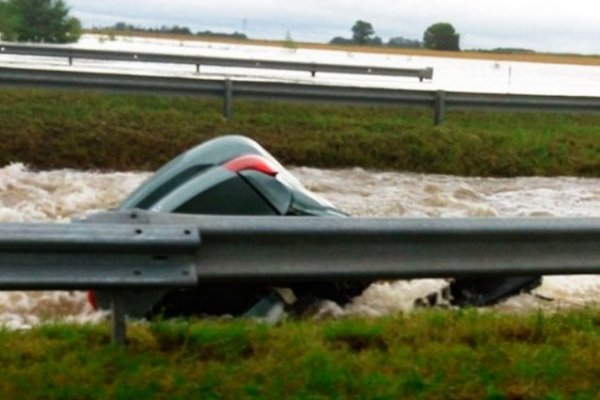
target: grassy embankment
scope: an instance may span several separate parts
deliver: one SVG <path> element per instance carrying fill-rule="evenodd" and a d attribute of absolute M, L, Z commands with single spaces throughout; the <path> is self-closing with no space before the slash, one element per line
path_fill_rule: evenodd
<path fill-rule="evenodd" d="M 1 398 L 78 399 L 127 399 L 131 398 L 196 399 L 238 398 L 271 399 L 596 399 L 600 389 L 598 378 L 600 371 L 600 320 L 597 313 L 590 310 L 553 315 L 533 314 L 522 316 L 481 313 L 474 310 L 429 310 L 405 316 L 401 315 L 368 320 L 352 319 L 322 322 L 291 321 L 273 328 L 248 321 L 156 322 L 150 325 L 137 325 L 130 328 L 130 343 L 126 348 L 111 347 L 106 327 L 90 326 L 47 325 L 21 332 L 0 331 L 0 362 L 3 366 L 0 393 Z"/>
<path fill-rule="evenodd" d="M 449 112 L 442 127 L 433 127 L 431 110 L 420 109 L 357 107 L 284 103 L 258 103 L 239 101 L 235 103 L 233 120 L 229 123 L 221 116 L 221 102 L 189 98 L 117 95 L 14 89 L 1 89 L 0 94 L 0 165 L 20 161 L 39 168 L 71 167 L 85 169 L 126 170 L 153 170 L 180 152 L 211 137 L 233 132 L 247 135 L 257 140 L 285 164 L 336 167 L 360 166 L 366 168 L 475 176 L 560 175 L 600 176 L 600 115 L 497 112 Z"/>

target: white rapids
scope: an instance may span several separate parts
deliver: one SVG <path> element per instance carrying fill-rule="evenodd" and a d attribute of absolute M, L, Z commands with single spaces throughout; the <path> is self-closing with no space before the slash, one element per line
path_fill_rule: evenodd
<path fill-rule="evenodd" d="M 327 170 L 302 167 L 289 169 L 308 189 L 330 200 L 340 208 L 356 216 L 389 217 L 480 217 L 557 216 L 600 217 L 600 179 L 590 179 L 566 177 L 556 178 L 469 178 L 449 176 L 390 172 L 373 172 L 357 168 L 351 169 Z M 21 164 L 11 164 L 0 169 L 0 222 L 32 222 L 43 221 L 68 222 L 70 217 L 115 207 L 124 197 L 148 177 L 150 173 L 104 173 L 67 170 L 33 171 Z M 85 293 L 57 291 L 33 292 L 0 292 L 0 325 L 15 328 L 27 328 L 42 321 L 61 319 L 69 321 L 86 322 L 102 321 L 105 317 L 104 313 L 94 312 L 87 303 Z M 350 304 L 342 308 L 334 304 L 323 304 L 320 315 L 342 315 L 346 314 L 379 315 L 392 312 L 413 310 L 415 299 L 441 289 L 446 283 L 439 279 L 383 282 L 374 284 Z M 528 294 L 515 296 L 495 308 L 514 312 L 535 310 L 541 308 L 556 310 L 595 304 L 600 294 L 600 276 L 547 276 L 535 293 L 555 300 L 547 301 Z"/>

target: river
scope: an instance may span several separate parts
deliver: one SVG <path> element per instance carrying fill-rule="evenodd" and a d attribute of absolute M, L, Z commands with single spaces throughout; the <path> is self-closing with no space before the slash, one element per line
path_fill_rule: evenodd
<path fill-rule="evenodd" d="M 308 189 L 330 200 L 338 207 L 356 216 L 385 217 L 578 217 L 600 217 L 600 179 L 566 177 L 552 178 L 529 177 L 517 178 L 470 178 L 450 176 L 363 170 L 359 168 L 330 170 L 302 167 L 289 168 Z M 21 164 L 11 164 L 0 169 L 0 222 L 32 222 L 45 221 L 68 222 L 71 217 L 117 206 L 122 199 L 149 176 L 148 172 L 119 172 L 107 173 L 67 170 L 33 171 Z M 85 293 L 57 291 L 20 292 L 0 292 L 0 324 L 12 328 L 28 328 L 42 321 L 58 319 L 81 322 L 101 321 L 106 317 L 104 313 L 94 312 L 85 300 Z M 411 311 L 415 299 L 444 287 L 445 281 L 438 279 L 381 282 L 373 285 L 351 303 L 343 308 L 331 303 L 324 303 L 318 312 L 318 316 L 354 314 L 377 315 L 398 311 Z M 540 308 L 552 310 L 593 305 L 600 296 L 600 276 L 545 276 L 542 286 L 534 291 L 551 302 L 529 293 L 516 296 L 494 308 L 511 312 L 526 312 Z"/>

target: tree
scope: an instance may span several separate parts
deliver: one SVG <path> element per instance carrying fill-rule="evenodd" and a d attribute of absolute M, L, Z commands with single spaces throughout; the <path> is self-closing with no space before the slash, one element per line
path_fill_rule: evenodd
<path fill-rule="evenodd" d="M 285 38 L 283 42 L 283 47 L 287 48 L 288 49 L 293 50 L 297 49 L 297 46 L 292 37 L 290 32 L 288 30 L 285 37 Z"/>
<path fill-rule="evenodd" d="M 397 37 L 393 37 L 389 39 L 387 45 L 388 47 L 409 48 L 418 48 L 422 47 L 422 43 L 421 42 L 417 40 L 409 39 L 399 36 Z"/>
<path fill-rule="evenodd" d="M 350 45 L 354 44 L 353 40 L 351 39 L 346 38 L 338 36 L 336 36 L 329 42 L 330 44 L 339 45 Z"/>
<path fill-rule="evenodd" d="M 13 17 L 19 21 L 15 31 L 16 39 L 20 41 L 25 41 L 55 43 L 63 43 L 76 42 L 79 38 L 81 34 L 81 22 L 76 18 L 68 16 L 69 10 L 63 0 L 9 0 L 2 4 L 7 5 Z"/>
<path fill-rule="evenodd" d="M 192 35 L 191 31 L 188 27 L 175 25 L 171 28 L 164 27 L 160 29 L 164 32 L 176 34 L 188 35 Z"/>
<path fill-rule="evenodd" d="M 374 36 L 373 38 L 370 38 L 367 40 L 367 44 L 373 46 L 381 46 L 383 43 L 382 38 L 378 36 Z"/>
<path fill-rule="evenodd" d="M 20 23 L 19 19 L 13 11 L 12 7 L 7 3 L 0 1 L 0 40 L 12 41 L 16 40 L 17 36 L 17 30 Z"/>
<path fill-rule="evenodd" d="M 134 26 L 128 25 L 124 22 L 117 22 L 114 26 L 114 28 L 115 30 L 120 31 L 131 30 L 133 27 Z"/>
<path fill-rule="evenodd" d="M 460 35 L 456 33 L 455 29 L 450 23 L 441 22 L 432 25 L 428 27 L 424 34 L 423 41 L 425 47 L 430 49 L 441 50 L 459 51 L 459 41 Z"/>
<path fill-rule="evenodd" d="M 373 39 L 372 37 L 375 33 L 371 23 L 360 20 L 355 22 L 352 28 L 353 36 L 352 40 L 357 44 L 362 45 L 368 44 Z"/>

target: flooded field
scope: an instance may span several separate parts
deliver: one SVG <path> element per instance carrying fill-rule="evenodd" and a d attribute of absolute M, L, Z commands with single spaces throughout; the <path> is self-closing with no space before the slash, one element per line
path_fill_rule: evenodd
<path fill-rule="evenodd" d="M 356 216 L 389 217 L 511 217 L 524 216 L 563 217 L 567 216 L 600 217 L 600 179 L 560 178 L 474 178 L 389 172 L 374 172 L 361 169 L 325 170 L 301 167 L 289 169 L 308 188 L 333 202 L 338 207 Z M 66 170 L 44 171 L 31 171 L 21 164 L 13 164 L 0 168 L 0 222 L 68 221 L 70 217 L 114 207 L 131 191 L 148 177 L 149 173 L 101 173 Z M 15 328 L 25 328 L 44 320 L 57 318 L 81 322 L 102 320 L 105 315 L 93 311 L 86 302 L 84 292 L 0 292 L 0 324 Z M 343 309 L 333 304 L 325 304 L 320 312 L 325 315 L 340 315 L 348 313 L 379 315 L 399 310 L 412 310 L 414 299 L 443 288 L 445 281 L 437 279 L 385 282 L 372 285 L 365 293 Z M 544 278 L 543 285 L 534 292 L 553 301 L 526 294 L 514 297 L 495 308 L 514 312 L 532 310 L 539 308 L 560 309 L 592 304 L 600 297 L 600 276 L 559 276 Z"/>
<path fill-rule="evenodd" d="M 107 36 L 86 34 L 77 43 L 69 46 L 80 49 L 170 54 L 204 57 L 219 57 L 237 59 L 262 59 L 289 62 L 308 62 L 334 64 L 417 69 L 431 67 L 434 71 L 433 78 L 421 82 L 413 77 L 320 73 L 313 76 L 303 71 L 276 70 L 202 65 L 198 74 L 193 65 L 80 59 L 76 58 L 71 66 L 67 58 L 58 58 L 0 54 L 0 65 L 9 67 L 91 71 L 103 73 L 119 73 L 185 77 L 195 79 L 228 77 L 233 79 L 270 80 L 308 84 L 343 85 L 418 90 L 438 90 L 485 93 L 501 93 L 576 96 L 597 96 L 600 88 L 600 68 L 595 65 L 574 65 L 489 59 L 472 59 L 400 54 L 332 50 L 226 43 L 118 36 L 109 41 Z"/>

